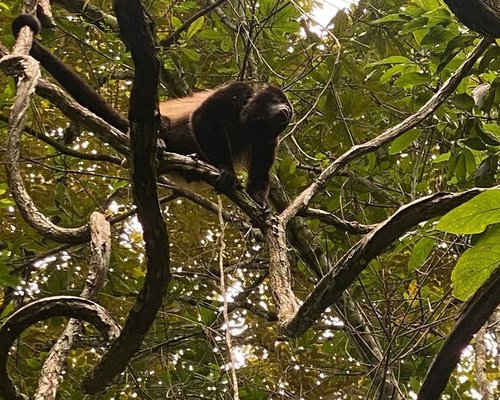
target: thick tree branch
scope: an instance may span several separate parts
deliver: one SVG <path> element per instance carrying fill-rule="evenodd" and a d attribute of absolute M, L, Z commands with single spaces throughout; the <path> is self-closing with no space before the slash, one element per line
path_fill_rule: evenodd
<path fill-rule="evenodd" d="M 24 330 L 36 323 L 52 317 L 58 317 L 62 316 L 82 320 L 88 322 L 97 328 L 103 337 L 108 340 L 117 337 L 120 331 L 120 327 L 103 307 L 89 300 L 73 296 L 56 296 L 35 301 L 19 309 L 8 318 L 0 329 L 0 395 L 7 400 L 25 400 L 29 398 L 24 395 L 18 393 L 8 376 L 7 371 L 7 360 L 11 346 Z"/>
<path fill-rule="evenodd" d="M 421 222 L 440 216 L 481 193 L 483 189 L 472 189 L 461 193 L 440 193 L 420 199 L 402 207 L 395 213 L 352 247 L 320 281 L 304 302 L 294 317 L 284 328 L 284 332 L 291 337 L 297 337 L 303 333 L 318 319 L 325 309 L 334 303 L 345 290 L 368 265 L 371 260 L 377 256 L 393 242 L 408 230 Z"/>
<path fill-rule="evenodd" d="M 131 131 L 132 190 L 138 218 L 142 226 L 146 252 L 147 271 L 143 288 L 139 293 L 135 304 L 130 311 L 120 336 L 112 344 L 99 363 L 83 383 L 84 392 L 94 394 L 103 391 L 119 373 L 123 371 L 139 348 L 154 321 L 170 279 L 169 261 L 169 239 L 159 206 L 156 184 L 156 139 L 159 123 L 157 91 L 159 82 L 159 61 L 156 55 L 154 43 L 150 29 L 151 24 L 146 15 L 139 0 L 115 0 L 114 6 L 122 37 L 131 51 L 135 67 L 135 77 L 131 94 L 129 118 Z"/>
<path fill-rule="evenodd" d="M 488 279 L 476 292 L 465 305 L 462 313 L 452 331 L 447 337 L 440 351 L 433 362 L 420 389 L 417 400 L 438 400 L 446 386 L 453 371 L 458 363 L 463 350 L 469 343 L 473 337 L 486 322 L 500 304 L 500 267 L 497 267 Z"/>
<path fill-rule="evenodd" d="M 474 345 L 475 373 L 479 393 L 481 394 L 483 400 L 495 400 L 491 388 L 491 381 L 488 376 L 487 369 L 487 364 L 488 356 L 486 342 L 487 324 L 486 324 L 477 332 Z"/>
<path fill-rule="evenodd" d="M 110 225 L 103 214 L 95 212 L 90 217 L 91 248 L 92 254 L 89 266 L 89 271 L 85 283 L 84 288 L 80 295 L 83 298 L 95 301 L 99 292 L 103 287 L 107 274 L 111 252 L 111 242 Z M 70 319 L 66 327 L 54 344 L 43 364 L 36 392 L 34 396 L 34 400 L 51 400 L 56 398 L 56 393 L 63 376 L 63 370 L 69 352 L 73 346 L 75 336 L 81 329 L 82 325 L 80 321 L 76 319 Z"/>

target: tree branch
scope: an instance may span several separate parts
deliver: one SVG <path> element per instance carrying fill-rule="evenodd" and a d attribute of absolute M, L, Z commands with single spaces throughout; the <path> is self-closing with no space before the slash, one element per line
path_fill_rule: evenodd
<path fill-rule="evenodd" d="M 85 392 L 95 394 L 104 390 L 118 374 L 122 372 L 139 348 L 154 321 L 170 279 L 169 261 L 169 239 L 159 206 L 156 184 L 156 139 L 159 123 L 157 91 L 159 82 L 159 61 L 156 55 L 154 43 L 150 29 L 151 24 L 146 15 L 139 0 L 115 0 L 114 7 L 122 37 L 131 51 L 135 67 L 135 78 L 131 93 L 129 117 L 131 132 L 132 190 L 138 218 L 142 226 L 146 252 L 147 271 L 143 288 L 139 292 L 136 302 L 130 311 L 120 336 L 116 339 L 89 376 L 85 378 L 82 385 Z"/>
<path fill-rule="evenodd" d="M 428 372 L 419 392 L 417 400 L 435 400 L 439 399 L 449 380 L 451 374 L 458 363 L 463 350 L 472 339 L 474 334 L 482 327 L 500 304 L 500 267 L 497 267 L 488 279 L 475 293 L 465 305 L 459 319 L 451 332 L 446 339 L 440 351 L 434 360 Z"/>
<path fill-rule="evenodd" d="M 213 3 L 209 4 L 208 6 L 201 10 L 196 13 L 186 20 L 177 30 L 172 33 L 166 38 L 160 41 L 160 45 L 165 48 L 170 47 L 173 43 L 177 41 L 182 33 L 188 29 L 191 24 L 201 17 L 207 14 L 219 6 L 227 0 L 218 0 Z"/>
<path fill-rule="evenodd" d="M 52 317 L 61 316 L 78 319 L 88 322 L 97 328 L 103 337 L 108 340 L 114 338 L 119 335 L 120 327 L 103 307 L 92 301 L 78 297 L 72 296 L 55 296 L 42 299 L 32 302 L 16 311 L 8 318 L 0 329 L 0 396 L 2 396 L 7 400 L 28 400 L 27 396 L 18 393 L 7 374 L 7 360 L 10 349 L 15 341 L 25 329 L 34 324 Z"/>
<path fill-rule="evenodd" d="M 25 26 L 20 31 L 11 55 L 3 54 L 0 60 L 0 66 L 6 74 L 18 76 L 17 89 L 17 95 L 9 119 L 9 134 L 5 156 L 5 161 L 8 183 L 11 194 L 19 210 L 25 221 L 42 235 L 54 241 L 66 243 L 78 243 L 89 238 L 88 226 L 84 226 L 77 228 L 66 228 L 60 227 L 53 223 L 42 213 L 38 209 L 25 188 L 19 168 L 20 148 L 20 138 L 26 122 L 26 113 L 32 95 L 40 77 L 40 69 L 37 61 L 28 55 L 33 38 L 33 33 L 29 27 Z"/>
<path fill-rule="evenodd" d="M 369 262 L 409 229 L 421 222 L 440 216 L 481 193 L 483 189 L 473 189 L 460 193 L 438 193 L 415 201 L 402 207 L 389 218 L 355 244 L 318 283 L 289 323 L 284 328 L 285 334 L 295 338 L 305 332 L 324 311 L 328 307 L 334 303 L 344 291 L 369 264 Z"/>
<path fill-rule="evenodd" d="M 316 304 L 309 316 L 311 320 L 300 319 L 304 314 L 308 314 L 306 305 L 301 306 L 299 311 L 295 316 L 292 314 L 294 298 L 291 286 L 289 261 L 287 260 L 285 232 L 287 223 L 295 216 L 306 208 L 314 195 L 325 187 L 331 177 L 338 173 L 351 161 L 363 155 L 376 150 L 383 145 L 388 143 L 419 124 L 434 113 L 439 106 L 449 97 L 492 41 L 491 39 L 483 39 L 459 68 L 443 85 L 429 101 L 414 114 L 397 125 L 390 128 L 377 137 L 363 144 L 355 146 L 341 156 L 326 168 L 314 182 L 294 199 L 292 203 L 285 209 L 273 223 L 273 229 L 268 231 L 269 236 L 268 241 L 273 247 L 273 251 L 270 266 L 271 278 L 274 270 L 279 277 L 279 286 L 274 293 L 282 296 L 282 300 L 273 297 L 278 308 L 286 304 L 286 309 L 282 312 L 278 310 L 278 315 L 284 320 L 280 320 L 280 325 L 284 326 L 286 331 L 293 336 L 302 333 L 306 328 L 302 330 L 299 326 L 309 326 L 324 310 L 321 305 Z M 322 291 L 325 277 L 314 291 L 317 292 Z M 321 302 L 327 302 L 322 294 L 316 293 Z M 310 301 L 316 303 L 313 297 L 309 296 Z"/>
<path fill-rule="evenodd" d="M 111 240 L 110 225 L 103 214 L 95 212 L 90 216 L 91 247 L 92 255 L 90 261 L 88 275 L 83 289 L 80 295 L 82 298 L 96 301 L 98 293 L 104 285 L 108 270 L 111 251 Z M 34 398 L 36 400 L 48 400 L 55 399 L 58 387 L 63 377 L 63 369 L 70 350 L 73 346 L 75 335 L 81 330 L 82 326 L 81 322 L 76 319 L 70 319 L 66 327 L 54 344 L 43 364 L 38 382 L 38 386 Z"/>
<path fill-rule="evenodd" d="M 294 200 L 291 205 L 281 213 L 280 218 L 284 224 L 307 206 L 314 195 L 324 188 L 333 175 L 338 173 L 351 161 L 363 155 L 374 151 L 417 126 L 434 113 L 439 107 L 454 91 L 460 83 L 467 75 L 477 60 L 493 41 L 485 38 L 478 44 L 469 56 L 456 71 L 441 87 L 417 112 L 370 141 L 353 147 L 338 158 L 324 170 L 316 180 L 298 196 Z"/>

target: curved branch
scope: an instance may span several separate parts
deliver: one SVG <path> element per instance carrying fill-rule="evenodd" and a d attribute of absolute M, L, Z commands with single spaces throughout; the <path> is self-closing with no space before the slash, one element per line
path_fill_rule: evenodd
<path fill-rule="evenodd" d="M 120 329 L 119 325 L 115 322 L 109 313 L 101 306 L 93 301 L 73 296 L 55 296 L 35 301 L 19 309 L 8 318 L 0 329 L 0 395 L 9 400 L 27 400 L 26 396 L 17 392 L 7 373 L 7 361 L 10 348 L 23 331 L 33 324 L 55 316 L 62 316 L 86 321 L 95 326 L 106 339 L 112 339 L 119 335 Z"/>
<path fill-rule="evenodd" d="M 42 213 L 38 209 L 25 188 L 19 168 L 20 148 L 20 137 L 26 123 L 26 113 L 30 100 L 40 77 L 40 68 L 38 64 L 33 58 L 26 55 L 30 48 L 33 37 L 33 33 L 29 27 L 22 27 L 11 55 L 4 55 L 0 61 L 0 65 L 7 74 L 14 74 L 19 77 L 16 98 L 9 119 L 9 133 L 5 158 L 8 185 L 12 196 L 25 221 L 42 235 L 54 241 L 66 243 L 79 243 L 83 240 L 89 240 L 89 233 L 88 226 L 76 228 L 66 228 L 60 227 L 53 223 Z M 21 66 L 21 70 L 15 70 Z"/>
<path fill-rule="evenodd" d="M 456 71 L 441 87 L 417 112 L 370 141 L 353 147 L 338 158 L 324 170 L 316 180 L 298 196 L 294 200 L 291 205 L 284 210 L 280 216 L 284 224 L 307 206 L 314 195 L 324 188 L 333 175 L 338 173 L 351 161 L 363 155 L 374 151 L 417 126 L 434 113 L 439 107 L 454 91 L 460 83 L 467 75 L 477 60 L 492 42 L 492 40 L 485 38 L 478 44 L 469 56 Z"/>
<path fill-rule="evenodd" d="M 159 82 L 159 61 L 156 55 L 154 42 L 150 30 L 151 25 L 139 0 L 114 0 L 114 8 L 119 24 L 121 34 L 131 51 L 135 67 L 135 77 L 131 94 L 129 119 L 131 128 L 130 133 L 132 156 L 132 190 L 138 218 L 142 226 L 146 252 L 147 270 L 144 285 L 139 293 L 135 303 L 130 311 L 120 336 L 116 339 L 89 376 L 84 379 L 82 385 L 85 392 L 94 394 L 104 390 L 118 374 L 122 372 L 139 348 L 154 321 L 161 304 L 170 279 L 169 239 L 159 206 L 156 184 L 156 139 L 159 123 L 157 91 Z"/>
<path fill-rule="evenodd" d="M 83 298 L 95 301 L 99 292 L 104 285 L 108 270 L 111 251 L 111 240 L 110 225 L 103 214 L 95 212 L 90 216 L 91 248 L 92 254 L 84 287 L 80 295 Z M 69 353 L 74 344 L 75 336 L 82 328 L 81 322 L 75 319 L 71 319 L 52 347 L 43 364 L 34 398 L 48 400 L 55 399 L 59 385 L 62 380 L 64 366 Z"/>
<path fill-rule="evenodd" d="M 23 183 L 22 176 L 19 169 L 20 147 L 20 134 L 24 124 L 24 120 L 22 125 L 12 126 L 10 134 L 7 144 L 7 150 L 5 154 L 5 161 L 8 183 L 11 194 L 19 210 L 25 221 L 42 235 L 57 242 L 77 244 L 89 240 L 89 230 L 87 225 L 77 228 L 63 228 L 53 223 L 42 213 L 37 208 L 26 189 Z"/>
<path fill-rule="evenodd" d="M 439 399 L 449 380 L 451 374 L 459 361 L 462 351 L 469 343 L 473 337 L 486 322 L 500 304 L 500 267 L 497 267 L 487 280 L 475 293 L 466 304 L 459 318 L 452 331 L 446 339 L 440 351 L 434 360 L 428 372 L 419 392 L 417 400 L 435 400 Z"/>
<path fill-rule="evenodd" d="M 483 189 L 473 189 L 460 193 L 440 193 L 420 199 L 402 207 L 384 222 L 354 245 L 318 283 L 289 323 L 283 328 L 286 335 L 296 337 L 303 333 L 320 317 L 324 310 L 335 302 L 363 270 L 368 266 L 369 262 L 409 229 L 422 222 L 442 215 L 483 192 Z"/>

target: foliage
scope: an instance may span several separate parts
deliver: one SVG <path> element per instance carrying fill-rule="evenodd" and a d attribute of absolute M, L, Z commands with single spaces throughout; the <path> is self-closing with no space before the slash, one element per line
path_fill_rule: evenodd
<path fill-rule="evenodd" d="M 480 37 L 461 26 L 438 0 L 361 0 L 358 6 L 336 13 L 326 29 L 320 30 L 308 17 L 315 4 L 270 0 L 240 2 L 229 0 L 221 8 L 195 20 L 170 49 L 158 49 L 163 69 L 160 96 L 163 100 L 190 89 L 203 90 L 238 78 L 244 64 L 247 72 L 255 68 L 254 81 L 274 83 L 286 88 L 295 109 L 294 123 L 283 137 L 274 171 L 278 177 L 273 191 L 290 200 L 308 186 L 331 161 L 352 147 L 372 139 L 418 110 L 466 58 Z M 328 309 L 314 327 L 298 339 L 287 339 L 278 330 L 267 278 L 268 256 L 265 245 L 250 233 L 229 225 L 225 227 L 225 265 L 228 301 L 237 300 L 230 314 L 241 399 L 292 399 L 377 398 L 381 384 L 375 376 L 396 376 L 398 387 L 407 397 L 414 396 L 459 311 L 449 289 L 453 285 L 453 295 L 464 301 L 498 264 L 498 190 L 490 190 L 451 212 L 437 223 L 433 220 L 419 225 L 370 262 L 343 300 Z M 498 178 L 500 79 L 500 47 L 492 44 L 451 98 L 431 118 L 379 150 L 355 159 L 314 198 L 311 206 L 366 227 L 384 221 L 400 206 L 432 193 L 494 186 Z M 126 399 L 131 398 L 230 399 L 218 268 L 221 230 L 216 214 L 183 197 L 168 197 L 173 191 L 159 183 L 159 196 L 168 198 L 162 207 L 170 238 L 173 279 L 161 310 L 141 351 L 118 382 L 101 399 Z M 129 171 L 116 163 L 72 157 L 34 135 L 23 136 L 21 169 L 29 192 L 42 212 L 60 226 L 81 226 L 95 209 L 116 217 L 132 210 Z M 26 224 L 9 195 L 6 181 L 0 184 L 0 287 L 4 287 L 0 320 L 30 299 L 59 294 L 78 294 L 83 286 L 90 257 L 89 246 L 68 246 L 53 252 L 59 245 L 47 240 Z M 126 115 L 133 66 L 130 55 L 111 26 L 103 28 L 53 2 L 58 29 L 44 29 L 39 40 L 91 83 L 112 104 Z M 144 247 L 139 222 L 132 216 L 114 225 L 111 271 L 99 300 L 122 325 L 144 279 Z M 302 221 L 312 235 L 304 242 L 310 247 L 314 262 L 304 256 L 289 239 L 294 293 L 303 301 L 322 276 L 361 238 L 320 219 L 302 217 Z M 119 155 L 93 134 L 68 121 L 54 105 L 36 96 L 29 113 L 28 127 L 82 153 Z M 57 319 L 30 328 L 20 340 L 10 363 L 11 376 L 24 392 L 33 393 L 43 360 L 65 322 Z M 59 389 L 62 398 L 85 398 L 79 389 L 80 377 L 94 365 L 103 345 L 90 328 L 69 355 L 65 378 Z M 147 3 L 161 41 L 202 7 L 202 1 L 156 1 Z M 447 386 L 444 399 L 469 399 L 476 393 L 474 355 L 470 352 Z M 0 2 L 0 42 L 11 48 L 10 21 L 17 15 L 19 2 Z M 7 117 L 16 92 L 14 80 L 0 76 L 0 114 Z M 486 361 L 486 373 L 498 380 L 498 348 L 492 346 Z M 245 220 L 244 214 L 224 199 L 225 208 L 237 219 Z M 105 13 L 112 13 L 110 0 L 90 1 Z M 372 339 L 380 346 L 380 359 L 369 352 Z M 498 327 L 489 332 L 489 344 L 498 339 Z M 0 127 L 1 140 L 4 144 L 8 130 L 4 122 Z M 366 334 L 353 316 L 362 320 L 371 333 Z M 203 196 L 216 202 L 212 190 L 204 190 Z M 480 238 L 464 236 L 483 232 Z"/>

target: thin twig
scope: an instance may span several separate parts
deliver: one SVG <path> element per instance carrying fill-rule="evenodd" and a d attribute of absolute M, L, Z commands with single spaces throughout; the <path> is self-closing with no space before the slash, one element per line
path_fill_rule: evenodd
<path fill-rule="evenodd" d="M 231 381 L 234 399 L 239 400 L 239 391 L 236 373 L 236 362 L 232 345 L 232 340 L 231 336 L 227 297 L 225 281 L 224 266 L 224 253 L 226 245 L 225 242 L 225 225 L 222 210 L 223 210 L 221 196 L 218 194 L 218 203 L 219 211 L 218 216 L 221 234 L 219 238 L 220 243 L 219 256 L 219 263 L 220 277 L 219 281 L 222 299 L 223 299 L 223 315 L 225 326 L 225 337 L 229 359 L 229 364 Z"/>

